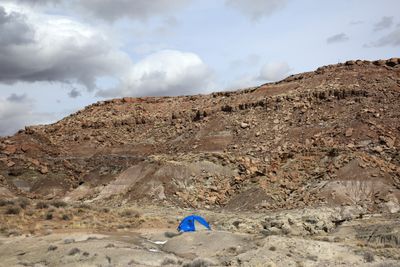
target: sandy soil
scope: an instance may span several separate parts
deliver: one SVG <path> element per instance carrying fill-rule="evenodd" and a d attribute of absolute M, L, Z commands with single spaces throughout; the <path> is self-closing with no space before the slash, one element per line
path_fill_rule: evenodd
<path fill-rule="evenodd" d="M 34 232 L 24 229 L 4 231 L 0 239 L 0 266 L 186 266 L 370 266 L 400 266 L 399 222 L 400 214 L 376 215 L 361 215 L 354 209 L 343 209 L 339 217 L 337 210 L 324 208 L 318 209 L 284 211 L 271 213 L 237 213 L 175 209 L 163 209 L 151 207 L 140 211 L 140 224 L 130 228 L 123 228 L 107 231 L 112 228 L 104 224 L 97 227 L 76 227 L 76 217 L 60 228 L 61 221 L 53 220 L 53 224 L 47 223 L 46 231 L 41 229 Z M 209 220 L 213 230 L 203 230 L 191 233 L 178 234 L 175 228 L 181 218 L 192 213 L 201 214 Z M 131 221 L 139 215 L 131 215 L 114 219 L 121 223 Z M 20 215 L 7 215 L 8 223 L 12 220 L 17 220 Z M 116 208 L 107 215 L 121 214 L 121 208 Z M 31 219 L 37 224 L 44 224 L 47 220 Z"/>

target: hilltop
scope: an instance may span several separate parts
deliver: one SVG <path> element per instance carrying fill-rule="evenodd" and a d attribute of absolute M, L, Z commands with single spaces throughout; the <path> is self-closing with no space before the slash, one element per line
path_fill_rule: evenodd
<path fill-rule="evenodd" d="M 398 150 L 400 123 L 400 64 L 398 58 L 371 62 L 358 60 L 319 68 L 315 71 L 291 76 L 282 81 L 234 92 L 222 92 L 204 95 L 169 97 L 124 98 L 98 102 L 51 125 L 27 127 L 11 137 L 0 139 L 0 175 L 4 194 L 23 195 L 34 198 L 64 198 L 74 200 L 106 200 L 142 202 L 179 207 L 245 209 L 271 209 L 303 207 L 308 205 L 365 204 L 371 209 L 398 209 L 400 182 L 400 156 Z"/>

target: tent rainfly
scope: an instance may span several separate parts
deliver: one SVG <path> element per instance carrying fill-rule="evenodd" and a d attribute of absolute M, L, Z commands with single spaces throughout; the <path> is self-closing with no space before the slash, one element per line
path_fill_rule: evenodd
<path fill-rule="evenodd" d="M 200 216 L 195 215 L 191 215 L 184 218 L 179 225 L 177 230 L 180 232 L 192 232 L 200 229 L 196 229 L 195 223 L 199 223 L 200 225 L 205 227 L 206 229 L 211 230 L 210 226 L 209 225 L 205 219 Z"/>

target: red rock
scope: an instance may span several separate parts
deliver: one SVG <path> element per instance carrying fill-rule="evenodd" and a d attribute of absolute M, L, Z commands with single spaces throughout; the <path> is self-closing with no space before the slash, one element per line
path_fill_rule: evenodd
<path fill-rule="evenodd" d="M 3 149 L 3 153 L 7 155 L 11 155 L 16 153 L 17 149 L 18 148 L 14 145 L 8 145 Z"/>
<path fill-rule="evenodd" d="M 13 167 L 16 163 L 12 161 L 10 161 L 7 163 L 7 167 Z"/>
<path fill-rule="evenodd" d="M 348 128 L 345 133 L 346 138 L 347 137 L 351 137 L 353 133 L 353 128 Z"/>
<path fill-rule="evenodd" d="M 49 170 L 48 169 L 46 166 L 42 166 L 40 169 L 40 173 L 45 174 L 47 174 Z"/>

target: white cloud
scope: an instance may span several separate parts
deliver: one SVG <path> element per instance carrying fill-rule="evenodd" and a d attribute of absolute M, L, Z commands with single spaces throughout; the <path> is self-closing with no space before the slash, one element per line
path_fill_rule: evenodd
<path fill-rule="evenodd" d="M 285 62 L 272 62 L 266 64 L 261 68 L 259 77 L 258 78 L 259 80 L 274 81 L 278 81 L 288 76 L 291 70 L 290 66 Z"/>
<path fill-rule="evenodd" d="M 254 21 L 261 19 L 262 17 L 266 17 L 271 15 L 285 6 L 289 0 L 225 0 L 226 5 L 236 9 L 249 18 Z"/>
<path fill-rule="evenodd" d="M 382 37 L 376 41 L 369 44 L 364 45 L 364 47 L 374 47 L 393 46 L 400 46 L 400 25 L 399 27 L 386 35 Z"/>
<path fill-rule="evenodd" d="M 72 98 L 76 98 L 82 95 L 81 94 L 76 88 L 73 88 L 68 94 L 69 97 Z"/>
<path fill-rule="evenodd" d="M 0 54 L 0 82 L 7 83 L 14 83 L 18 81 L 34 82 L 41 81 L 72 83 L 79 83 L 84 85 L 89 89 L 94 89 L 96 85 L 96 79 L 103 76 L 117 75 L 131 65 L 129 57 L 114 46 L 113 41 L 109 39 L 102 33 L 89 26 L 61 16 L 46 15 L 35 12 L 26 7 L 21 7 L 10 4 L 4 4 L 2 8 L 0 4 L 0 35 L 1 39 Z"/>
<path fill-rule="evenodd" d="M 164 50 L 152 54 L 135 64 L 127 75 L 123 79 L 120 87 L 113 90 L 105 90 L 99 91 L 98 95 L 107 97 L 114 96 L 173 95 L 189 94 L 208 91 L 211 84 L 212 72 L 206 64 L 202 61 L 198 55 L 190 53 L 173 50 Z"/>
<path fill-rule="evenodd" d="M 393 24 L 393 17 L 383 16 L 380 21 L 374 25 L 374 31 L 379 31 L 384 30 L 390 28 Z"/>
<path fill-rule="evenodd" d="M 349 37 L 344 33 L 338 33 L 340 34 L 336 34 L 327 38 L 326 41 L 329 44 L 335 43 L 344 42 L 349 40 Z"/>
<path fill-rule="evenodd" d="M 191 2 L 188 0 L 133 0 L 135 1 L 129 0 L 86 0 L 84 1 L 73 1 L 73 5 L 81 8 L 84 14 L 90 14 L 95 17 L 109 21 L 115 21 L 122 18 L 145 20 L 152 16 L 158 15 L 162 15 L 174 12 L 176 10 Z"/>

